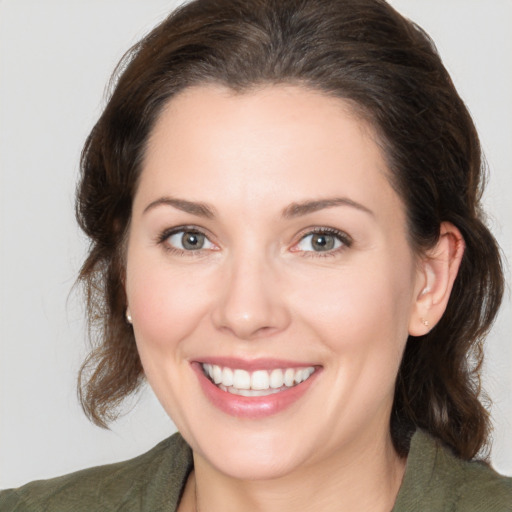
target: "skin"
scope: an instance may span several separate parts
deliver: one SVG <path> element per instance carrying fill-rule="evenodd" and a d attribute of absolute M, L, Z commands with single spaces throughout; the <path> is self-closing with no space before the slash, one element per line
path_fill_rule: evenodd
<path fill-rule="evenodd" d="M 455 227 L 443 223 L 439 245 L 421 257 L 408 244 L 404 206 L 388 182 L 386 163 L 371 128 L 353 114 L 347 103 L 301 87 L 269 86 L 238 95 L 221 87 L 201 86 L 188 89 L 169 102 L 151 134 L 133 207 L 127 251 L 126 292 L 137 343 L 147 379 L 162 404 L 192 448 L 195 465 L 179 510 L 199 510 L 217 511 L 357 510 L 390 511 L 404 474 L 405 462 L 394 451 L 388 429 L 397 372 L 408 335 L 424 334 L 442 316 L 463 250 L 463 240 Z M 190 362 L 210 357 L 279 358 L 317 366 L 318 372 L 304 396 L 282 412 L 260 419 L 234 417 L 218 409 L 205 396 Z M 181 234 L 168 236 L 169 230 L 185 225 L 207 235 L 202 250 L 180 250 Z M 342 233 L 333 250 L 319 251 L 312 244 L 311 229 L 334 229 Z M 290 217 L 290 205 L 339 197 L 347 201 Z M 211 216 L 169 203 L 161 199 L 176 198 L 209 205 Z"/>

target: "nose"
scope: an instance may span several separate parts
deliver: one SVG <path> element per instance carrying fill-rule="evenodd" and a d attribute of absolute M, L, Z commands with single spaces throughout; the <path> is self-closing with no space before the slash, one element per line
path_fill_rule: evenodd
<path fill-rule="evenodd" d="M 286 329 L 290 322 L 290 314 L 285 302 L 284 289 L 279 275 L 279 271 L 266 261 L 253 254 L 239 257 L 236 261 L 231 261 L 228 265 L 213 313 L 213 323 L 217 329 L 230 333 L 240 339 L 250 340 L 273 335 Z"/>

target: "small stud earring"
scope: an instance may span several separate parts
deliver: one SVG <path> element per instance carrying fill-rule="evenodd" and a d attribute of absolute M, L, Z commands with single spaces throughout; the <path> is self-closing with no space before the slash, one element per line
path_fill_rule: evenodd
<path fill-rule="evenodd" d="M 132 322 L 132 318 L 128 310 L 128 308 L 125 313 L 126 321 L 130 324 L 134 323 Z"/>
<path fill-rule="evenodd" d="M 425 327 L 429 327 L 430 324 L 429 321 L 422 318 L 421 320 L 423 324 Z"/>

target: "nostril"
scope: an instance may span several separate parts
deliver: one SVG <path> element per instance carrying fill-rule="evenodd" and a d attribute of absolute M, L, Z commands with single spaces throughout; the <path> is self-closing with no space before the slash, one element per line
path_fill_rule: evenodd
<path fill-rule="evenodd" d="M 245 324 L 241 323 L 228 322 L 224 325 L 218 327 L 220 330 L 233 335 L 240 339 L 249 340 L 256 339 L 272 335 L 275 332 L 280 331 L 276 327 L 266 326 L 255 326 L 249 322 Z"/>
<path fill-rule="evenodd" d="M 230 333 L 240 339 L 249 340 L 268 336 L 285 328 L 289 322 L 289 316 L 283 296 L 275 280 L 270 279 L 271 273 L 260 268 L 257 261 L 246 259 L 242 259 L 232 268 L 219 292 L 212 314 L 215 328 Z"/>

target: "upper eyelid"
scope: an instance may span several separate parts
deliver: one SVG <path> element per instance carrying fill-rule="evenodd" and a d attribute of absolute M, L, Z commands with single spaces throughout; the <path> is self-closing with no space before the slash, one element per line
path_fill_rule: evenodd
<path fill-rule="evenodd" d="M 353 244 L 353 239 L 349 234 L 342 230 L 334 228 L 328 227 L 312 227 L 304 229 L 298 237 L 298 242 L 304 238 L 310 235 L 315 234 L 321 234 L 323 233 L 339 237 L 344 243 L 349 244 Z"/>
<path fill-rule="evenodd" d="M 212 236 L 209 231 L 204 228 L 194 225 L 182 225 L 175 227 L 164 229 L 160 232 L 157 238 L 161 241 L 164 241 L 171 236 L 178 233 L 183 232 L 195 232 L 203 234 L 207 238 L 212 242 Z"/>
<path fill-rule="evenodd" d="M 165 229 L 159 233 L 155 239 L 156 245 L 161 246 L 165 252 L 173 253 L 177 255 L 190 257 L 204 255 L 209 251 L 215 251 L 216 249 L 211 247 L 207 248 L 200 248 L 192 250 L 182 249 L 168 242 L 170 237 L 180 233 L 192 232 L 201 234 L 214 246 L 218 245 L 210 239 L 212 238 L 203 229 L 193 225 L 188 225 L 186 226 L 178 226 L 171 228 Z"/>
<path fill-rule="evenodd" d="M 303 258 L 310 258 L 319 259 L 339 256 L 343 254 L 353 246 L 353 239 L 345 232 L 338 229 L 324 227 L 324 228 L 311 229 L 302 235 L 297 242 L 295 242 L 290 250 L 298 254 Z M 299 249 L 297 246 L 308 236 L 319 233 L 323 233 L 337 237 L 341 243 L 339 247 L 324 251 L 320 251 Z"/>
<path fill-rule="evenodd" d="M 310 226 L 300 231 L 292 245 L 293 246 L 297 245 L 302 240 L 309 235 L 325 233 L 333 236 L 337 236 L 343 243 L 347 247 L 353 244 L 353 238 L 347 233 L 339 229 L 326 226 Z M 190 231 L 191 232 L 197 232 L 203 234 L 210 242 L 216 244 L 213 240 L 215 238 L 209 230 L 195 225 L 183 225 L 165 229 L 160 232 L 156 240 L 161 243 L 165 242 L 169 237 L 177 233 Z"/>

